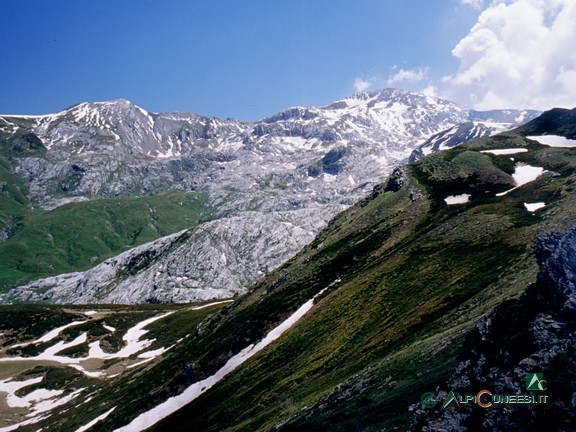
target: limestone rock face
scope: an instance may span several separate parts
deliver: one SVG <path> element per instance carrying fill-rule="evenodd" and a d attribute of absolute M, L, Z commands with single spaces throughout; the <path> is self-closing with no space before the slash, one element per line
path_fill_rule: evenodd
<path fill-rule="evenodd" d="M 34 281 L 15 289 L 10 295 L 24 301 L 86 304 L 101 303 L 115 303 L 124 304 L 149 302 L 154 303 L 187 302 L 231 297 L 244 291 L 252 281 L 281 264 L 313 239 L 315 234 L 337 208 L 318 208 L 264 213 L 246 212 L 240 215 L 205 223 L 196 228 L 180 232 L 137 247 L 107 260 L 87 271 L 56 276 Z"/>
<path fill-rule="evenodd" d="M 26 133 L 30 154 L 21 154 L 13 171 L 27 183 L 29 199 L 49 210 L 67 203 L 102 198 L 150 196 L 168 190 L 201 191 L 206 197 L 215 219 L 188 234 L 188 239 L 177 246 L 161 246 L 175 241 L 172 236 L 148 244 L 155 259 L 129 274 L 110 272 L 111 262 L 119 265 L 143 252 L 140 246 L 81 274 L 58 276 L 31 283 L 3 296 L 2 301 L 45 300 L 60 302 L 110 302 L 185 301 L 224 297 L 241 292 L 262 272 L 272 269 L 294 254 L 309 241 L 340 211 L 368 194 L 387 177 L 393 167 L 406 161 L 412 151 L 434 135 L 468 121 L 478 114 L 448 101 L 395 89 L 357 94 L 324 107 L 291 108 L 257 122 L 242 122 L 232 119 L 211 118 L 189 113 L 151 113 L 125 100 L 79 104 L 55 114 L 33 117 L 0 116 L 0 132 L 9 136 Z M 1 239 L 11 233 L 4 230 Z"/>
<path fill-rule="evenodd" d="M 405 172 L 401 167 L 396 167 L 392 172 L 390 176 L 386 187 L 386 191 L 390 191 L 394 192 L 398 191 L 409 184 L 409 180 Z"/>

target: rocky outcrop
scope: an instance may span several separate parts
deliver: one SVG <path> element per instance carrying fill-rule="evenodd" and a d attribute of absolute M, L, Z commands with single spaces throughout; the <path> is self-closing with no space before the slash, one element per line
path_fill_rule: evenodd
<path fill-rule="evenodd" d="M 537 283 L 540 288 L 538 292 L 539 297 L 548 304 L 567 314 L 576 316 L 576 236 L 574 230 L 571 235 L 564 235 L 557 233 L 553 233 L 547 234 L 538 239 L 535 248 L 536 257 L 540 263 L 541 270 L 539 274 Z"/>
<path fill-rule="evenodd" d="M 450 390 L 462 395 L 477 395 L 479 391 L 485 389 L 499 395 L 547 395 L 546 403 L 514 404 L 508 403 L 494 404 L 487 409 L 474 404 L 453 404 L 445 408 L 438 407 L 434 409 L 418 408 L 411 431 L 468 431 L 552 430 L 565 431 L 572 430 L 576 420 L 576 318 L 574 306 L 576 263 L 576 228 L 566 234 L 551 233 L 541 236 L 536 243 L 535 253 L 540 269 L 536 283 L 527 289 L 520 298 L 503 303 L 481 321 L 467 338 L 455 372 L 445 388 L 438 389 L 440 402 L 445 401 Z M 527 391 L 526 377 L 528 373 L 542 373 L 545 381 L 541 391 Z"/>
<path fill-rule="evenodd" d="M 389 178 L 386 186 L 385 191 L 389 191 L 396 192 L 403 188 L 409 184 L 409 180 L 406 173 L 402 167 L 396 167 L 392 172 Z"/>

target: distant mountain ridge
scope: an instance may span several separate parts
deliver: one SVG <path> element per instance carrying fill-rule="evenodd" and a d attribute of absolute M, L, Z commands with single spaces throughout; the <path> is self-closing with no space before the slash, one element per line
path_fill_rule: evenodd
<path fill-rule="evenodd" d="M 10 174 L 17 176 L 31 205 L 52 209 L 67 204 L 96 199 L 152 196 L 170 190 L 197 193 L 207 197 L 205 206 L 213 221 L 190 232 L 182 257 L 164 257 L 171 265 L 158 268 L 160 257 L 149 264 L 145 288 L 114 292 L 119 280 L 108 280 L 105 288 L 81 278 L 85 282 L 63 283 L 62 279 L 39 281 L 38 286 L 54 286 L 26 299 L 38 301 L 115 301 L 119 302 L 174 301 L 224 297 L 243 290 L 255 278 L 280 264 L 313 239 L 315 235 L 333 216 L 371 191 L 395 166 L 407 160 L 411 153 L 434 135 L 479 118 L 495 121 L 529 120 L 536 114 L 532 110 L 475 112 L 448 101 L 393 88 L 356 94 L 323 107 L 291 108 L 256 122 L 243 122 L 206 117 L 190 113 L 151 113 L 125 100 L 79 104 L 57 113 L 44 116 L 0 116 L 0 135 L 12 150 L 7 160 Z M 3 228 L 6 245 L 24 220 L 7 223 Z M 125 283 L 133 287 L 141 285 L 126 278 Z M 103 258 L 95 255 L 91 262 L 100 263 Z M 47 264 L 40 274 L 51 274 Z M 151 290 L 153 286 L 170 288 Z M 193 268 L 185 262 L 196 262 Z"/>

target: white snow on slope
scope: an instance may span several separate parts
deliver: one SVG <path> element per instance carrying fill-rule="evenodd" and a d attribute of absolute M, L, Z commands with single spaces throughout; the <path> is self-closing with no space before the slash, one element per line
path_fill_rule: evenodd
<path fill-rule="evenodd" d="M 446 197 L 444 200 L 448 206 L 449 205 L 462 204 L 469 202 L 470 194 L 461 194 L 459 195 L 455 195 Z"/>
<path fill-rule="evenodd" d="M 527 136 L 526 138 L 537 141 L 541 144 L 546 145 L 552 147 L 576 147 L 576 140 L 571 140 L 566 138 L 562 136 L 552 135 L 545 135 L 543 136 Z"/>
<path fill-rule="evenodd" d="M 79 345 L 83 344 L 87 339 L 87 334 L 84 332 L 73 340 L 69 342 L 61 341 L 52 346 L 47 348 L 41 355 L 46 359 L 52 358 L 58 353 L 69 348 Z"/>
<path fill-rule="evenodd" d="M 213 302 L 210 303 L 195 307 L 191 310 L 200 310 L 209 307 L 221 304 L 233 302 L 235 300 L 225 300 L 221 301 Z"/>
<path fill-rule="evenodd" d="M 103 328 L 104 328 L 112 333 L 113 333 L 117 330 L 113 327 L 105 324 L 102 324 Z"/>
<path fill-rule="evenodd" d="M 70 323 L 52 330 L 41 337 L 33 341 L 17 344 L 11 347 L 12 348 L 22 347 L 34 344 L 45 343 L 43 342 L 48 342 L 55 338 L 64 330 L 70 327 L 82 324 L 88 321 L 75 321 Z"/>
<path fill-rule="evenodd" d="M 45 418 L 49 417 L 47 414 L 46 416 L 42 416 L 36 417 L 33 418 L 19 423 L 4 427 L 0 427 L 0 432 L 9 432 L 18 429 L 19 427 L 27 425 L 36 423 Z M 41 428 L 40 430 L 37 432 L 40 432 Z"/>
<path fill-rule="evenodd" d="M 4 392 L 10 394 L 14 394 L 18 390 L 27 386 L 39 383 L 43 380 L 43 377 L 38 377 L 23 381 L 13 381 L 10 379 L 0 380 L 0 392 Z"/>
<path fill-rule="evenodd" d="M 161 315 L 144 320 L 128 330 L 123 337 L 125 345 L 121 350 L 115 353 L 107 353 L 102 350 L 100 343 L 100 341 L 95 341 L 89 344 L 89 353 L 87 358 L 96 359 L 103 359 L 126 358 L 150 346 L 154 340 L 146 339 L 140 340 L 149 330 L 143 329 L 148 325 L 173 313 L 174 312 L 168 312 Z"/>
<path fill-rule="evenodd" d="M 515 187 L 504 192 L 496 194 L 496 196 L 503 196 L 516 189 L 530 182 L 535 180 L 544 172 L 544 168 L 540 167 L 534 167 L 529 165 L 523 164 L 516 164 L 515 172 L 511 175 L 515 181 L 516 185 Z"/>
<path fill-rule="evenodd" d="M 543 208 L 547 205 L 543 202 L 538 202 L 534 203 L 524 203 L 524 205 L 529 212 L 534 212 L 539 209 L 542 208 Z"/>
<path fill-rule="evenodd" d="M 152 323 L 169 315 L 174 312 L 169 312 L 150 318 L 141 322 L 129 329 L 123 337 L 125 345 L 121 350 L 115 353 L 107 353 L 102 350 L 99 340 L 89 344 L 89 352 L 87 357 L 79 357 L 75 358 L 57 355 L 60 352 L 71 347 L 85 343 L 87 339 L 87 334 L 83 333 L 72 341 L 68 342 L 60 341 L 36 356 L 30 357 L 6 357 L 0 358 L 0 363 L 5 362 L 37 361 L 41 360 L 61 363 L 78 370 L 88 376 L 96 378 L 103 376 L 103 372 L 90 372 L 85 370 L 80 364 L 86 360 L 95 359 L 103 359 L 126 358 L 143 350 L 152 344 L 154 340 L 144 339 L 140 339 L 149 331 L 144 328 Z M 153 359 L 152 354 L 159 355 L 164 352 L 163 348 L 146 353 L 146 358 Z M 204 305 L 205 308 L 210 305 Z"/>
<path fill-rule="evenodd" d="M 7 396 L 6 401 L 7 405 L 11 407 L 28 408 L 36 404 L 37 402 L 42 401 L 47 399 L 51 399 L 62 394 L 64 390 L 58 390 L 36 389 L 28 394 L 21 397 L 15 395 L 14 393 Z"/>
<path fill-rule="evenodd" d="M 538 177 L 544 172 L 544 168 L 540 167 L 535 167 L 528 165 L 520 165 L 520 164 L 516 166 L 515 172 L 512 175 L 517 185 L 517 186 L 521 186 L 530 182 L 534 180 Z"/>
<path fill-rule="evenodd" d="M 100 341 L 95 341 L 89 344 L 89 354 L 85 357 L 68 357 L 57 354 L 65 349 L 85 343 L 87 339 L 87 334 L 83 333 L 70 342 L 60 341 L 34 357 L 6 357 L 0 358 L 0 363 L 5 362 L 40 361 L 50 361 L 62 364 L 75 369 L 92 378 L 102 378 L 106 372 L 96 371 L 88 371 L 81 364 L 85 361 L 93 359 L 104 360 L 112 359 L 127 358 L 134 354 L 140 353 L 137 357 L 143 360 L 126 367 L 129 369 L 150 362 L 174 346 L 174 345 L 167 348 L 161 347 L 154 350 L 141 352 L 152 344 L 155 339 L 141 339 L 148 331 L 145 327 L 173 313 L 172 311 L 142 321 L 126 331 L 123 337 L 125 345 L 120 351 L 113 353 L 107 353 L 101 348 Z M 86 321 L 71 323 L 53 330 L 41 338 L 45 341 L 52 340 L 65 328 L 85 322 Z M 199 310 L 221 304 L 232 302 L 234 300 L 223 300 L 194 307 L 192 310 Z M 112 332 L 117 329 L 103 324 L 103 327 Z M 3 382 L 0 380 L 0 391 L 3 391 Z M 22 344 L 11 347 L 21 346 Z M 30 342 L 25 345 L 34 343 Z"/>
<path fill-rule="evenodd" d="M 97 423 L 105 418 L 114 411 L 115 407 L 113 407 L 113 408 L 109 410 L 101 415 L 97 417 L 85 425 L 77 429 L 76 432 L 83 432 L 89 429 Z"/>
<path fill-rule="evenodd" d="M 504 149 L 484 150 L 480 152 L 482 153 L 486 153 L 496 155 L 507 155 L 528 152 L 528 149 L 522 148 L 511 148 L 509 149 Z"/>
<path fill-rule="evenodd" d="M 182 393 L 169 399 L 148 411 L 141 414 L 130 422 L 129 424 L 116 430 L 115 432 L 128 432 L 143 431 L 156 423 L 194 400 L 217 383 L 223 378 L 261 350 L 280 337 L 284 332 L 290 328 L 308 312 L 313 307 L 315 298 L 325 291 L 325 288 L 304 304 L 288 318 L 273 329 L 259 343 L 250 345 L 228 360 L 226 364 L 213 375 L 201 381 L 195 383 L 190 386 Z"/>
<path fill-rule="evenodd" d="M 36 389 L 29 393 L 23 396 L 17 396 L 16 392 L 21 389 L 42 382 L 43 377 L 37 377 L 23 381 L 13 381 L 10 379 L 0 381 L 0 392 L 6 393 L 6 405 L 11 408 L 25 408 L 30 411 L 26 416 L 28 420 L 4 427 L 0 427 L 0 432 L 7 432 L 16 429 L 21 426 L 36 423 L 45 417 L 38 415 L 45 412 L 50 411 L 57 407 L 67 403 L 79 395 L 85 389 L 79 389 L 62 397 L 58 398 L 65 390 L 60 390 Z"/>

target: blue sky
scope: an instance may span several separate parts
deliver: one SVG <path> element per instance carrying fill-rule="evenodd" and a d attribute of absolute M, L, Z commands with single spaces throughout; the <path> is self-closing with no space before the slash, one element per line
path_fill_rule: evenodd
<path fill-rule="evenodd" d="M 504 46 L 514 43 L 509 34 L 498 34 L 500 27 L 491 25 L 511 13 L 520 14 L 517 25 L 522 27 L 524 14 L 530 20 L 532 10 L 540 6 L 544 29 L 552 30 L 552 22 L 563 13 L 570 18 L 572 0 L 549 0 L 561 5 L 545 12 L 540 0 L 512 0 L 505 2 L 474 0 L 201 0 L 130 1 L 126 0 L 72 1 L 14 0 L 3 2 L 0 18 L 0 38 L 3 50 L 0 78 L 0 114 L 44 114 L 57 111 L 79 102 L 126 98 L 150 111 L 190 111 L 205 115 L 255 120 L 292 106 L 321 106 L 360 90 L 394 86 L 450 98 L 465 105 L 531 103 L 532 99 L 496 98 L 492 86 L 482 87 L 488 78 L 494 79 L 499 62 L 494 58 L 486 74 L 486 59 L 493 57 L 494 45 L 486 46 L 484 30 L 489 29 Z M 566 82 L 576 68 L 576 61 L 563 68 Z M 465 86 L 484 89 L 477 96 Z M 500 54 L 515 57 L 515 51 Z M 570 62 L 575 55 L 564 53 Z"/>

